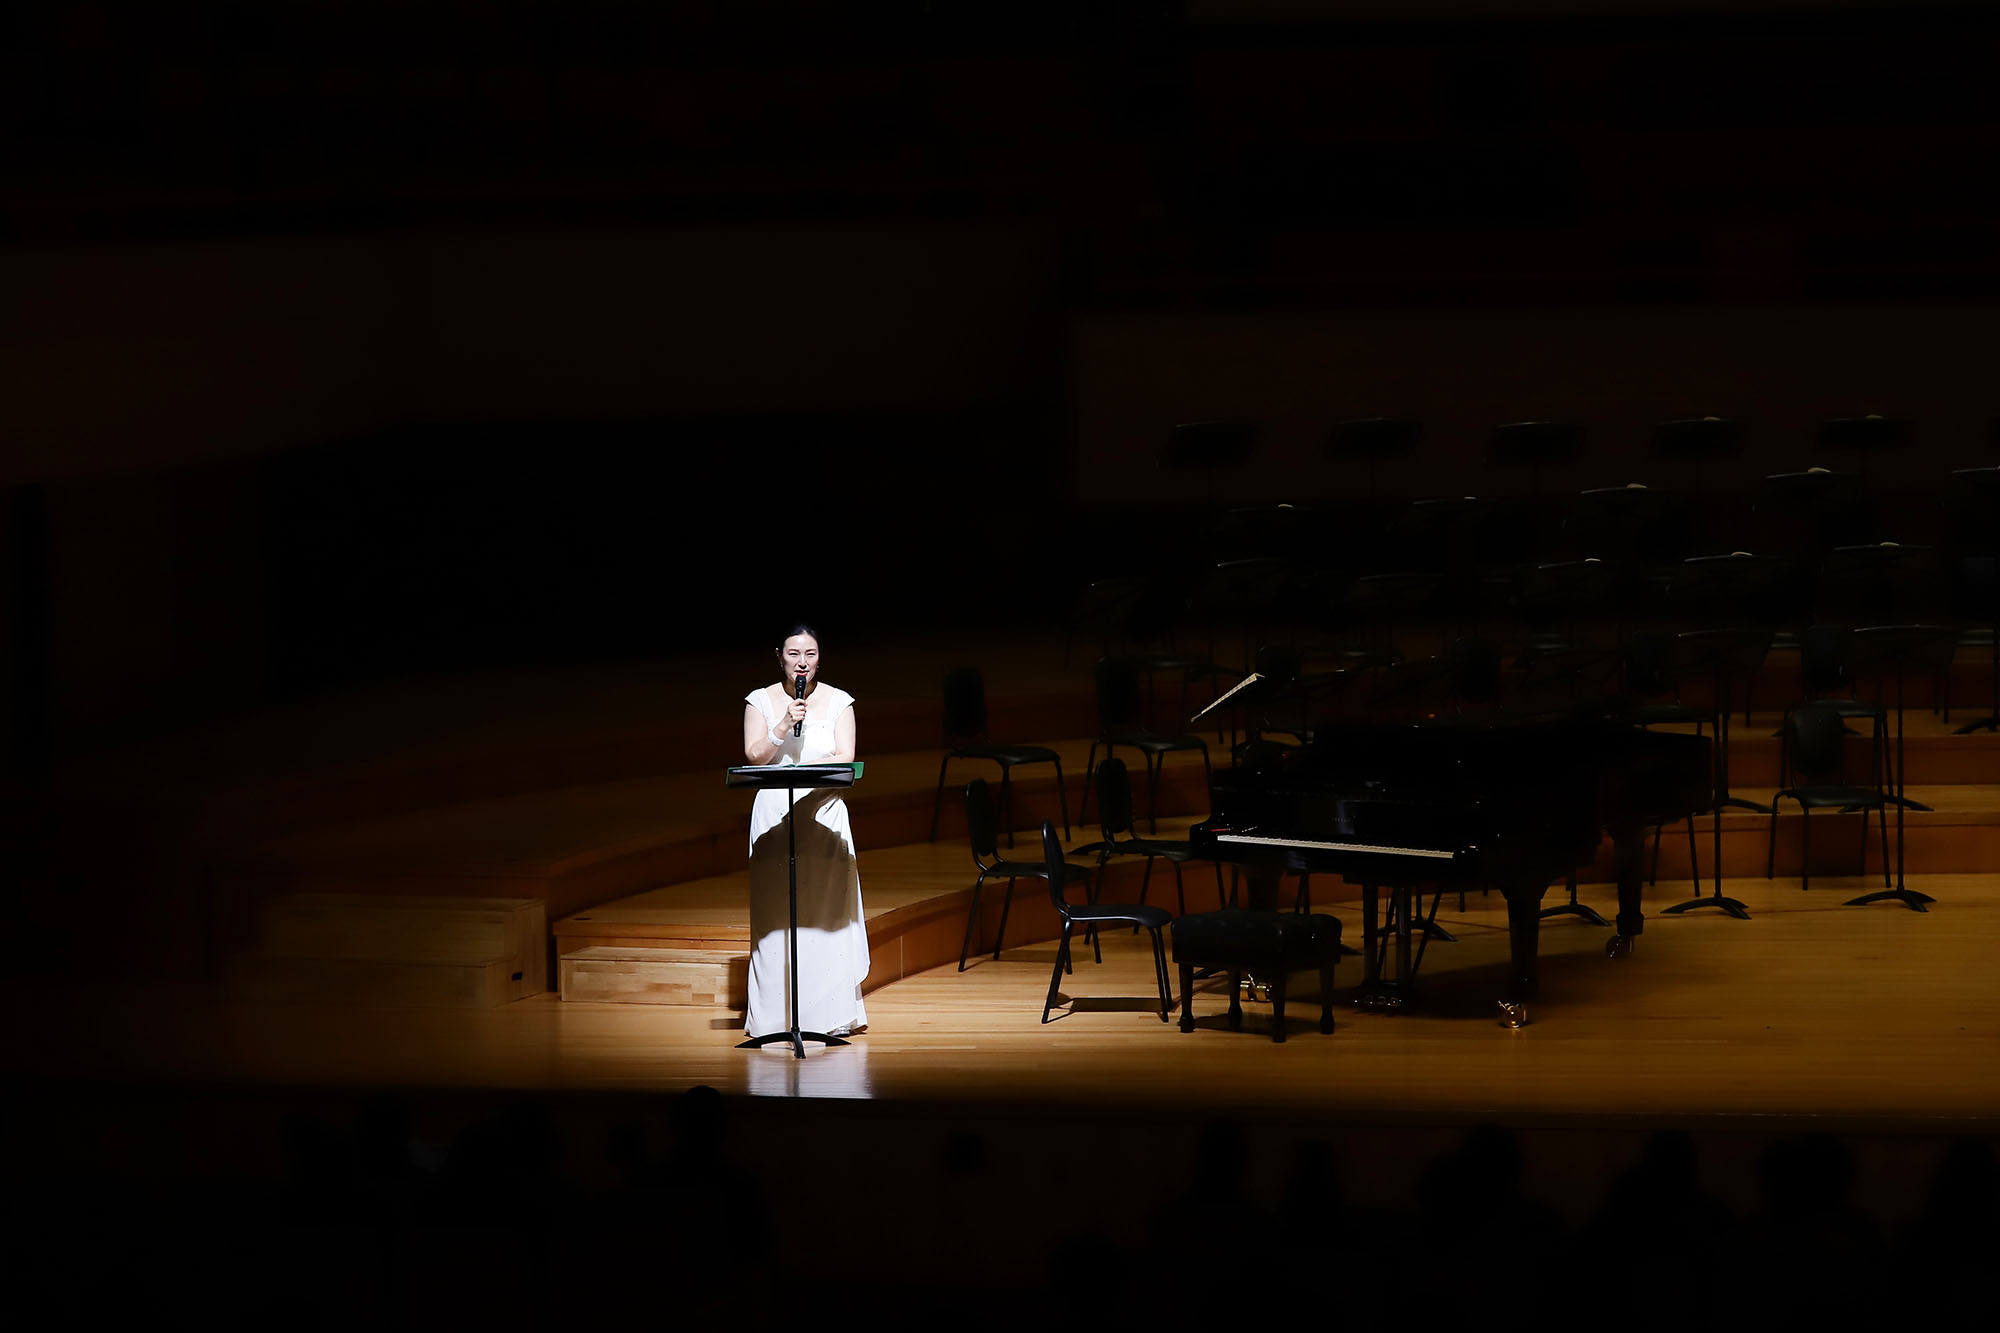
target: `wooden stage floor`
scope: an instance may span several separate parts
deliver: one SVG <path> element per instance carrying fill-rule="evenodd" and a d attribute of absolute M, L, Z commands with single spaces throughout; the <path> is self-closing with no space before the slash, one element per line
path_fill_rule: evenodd
<path fill-rule="evenodd" d="M 293 1180 L 303 1124 L 351 1136 L 385 1100 L 407 1117 L 412 1151 L 434 1160 L 463 1135 L 525 1104 L 549 1120 L 563 1178 L 601 1203 L 637 1153 L 659 1163 L 685 1145 L 674 1112 L 705 1086 L 721 1093 L 723 1127 L 701 1150 L 732 1165 L 770 1201 L 774 1256 L 877 1295 L 916 1280 L 962 1295 L 988 1277 L 1029 1290 L 1058 1276 L 1063 1237 L 1106 1234 L 1156 1258 L 1186 1238 L 1159 1232 L 1160 1217 L 1192 1184 L 1215 1125 L 1245 1130 L 1245 1256 L 1269 1241 L 1260 1222 L 1307 1170 L 1329 1171 L 1347 1205 L 1409 1210 L 1428 1169 L 1478 1125 L 1501 1124 L 1517 1138 L 1528 1191 L 1579 1221 L 1660 1131 L 1685 1130 L 1697 1146 L 1701 1186 L 1742 1219 L 1758 1212 L 1762 1154 L 1797 1135 L 1833 1135 L 1854 1157 L 1853 1200 L 1887 1228 L 1914 1217 L 1948 1151 L 2000 1133 L 2000 884 L 1982 839 L 1996 816 L 1984 741 L 1946 740 L 1942 721 L 1911 717 L 1932 758 L 1970 756 L 1935 798 L 1956 865 L 1925 865 L 1910 881 L 1939 900 L 1929 913 L 1841 904 L 1880 880 L 1726 878 L 1753 918 L 1659 914 L 1689 891 L 1664 865 L 1633 957 L 1604 957 L 1605 929 L 1562 917 L 1544 923 L 1541 996 L 1518 1032 L 1494 1022 L 1507 945 L 1499 899 L 1447 900 L 1438 915 L 1459 941 L 1429 949 L 1418 1004 L 1394 1017 L 1353 1010 L 1359 960 L 1341 965 L 1335 1033 L 1319 1035 L 1309 980 L 1301 977 L 1285 1044 L 1267 1039 L 1268 1004 L 1250 1002 L 1246 1031 L 1225 1030 L 1219 980 L 1200 990 L 1194 1034 L 1152 1012 L 1150 962 L 1134 936 L 1112 936 L 1102 965 L 1079 960 L 1055 1022 L 1038 1022 L 1054 945 L 1025 940 L 959 974 L 953 964 L 903 974 L 867 995 L 871 1028 L 844 1049 L 740 1051 L 739 1015 L 729 1009 L 563 1001 L 552 992 L 490 1010 L 245 1005 L 183 970 L 150 975 L 73 948 L 39 970 L 6 1019 L 7 1072 L 39 1207 L 82 1207 L 74 1180 L 208 1189 L 221 1182 Z M 712 774 L 729 756 L 734 701 L 742 672 L 728 663 L 636 723 L 632 714 L 657 682 L 620 676 L 592 696 L 603 726 L 535 724 L 555 736 L 425 740 L 417 759 L 321 756 L 296 778 L 249 784 L 217 828 L 259 827 L 271 811 L 323 814 L 331 791 L 355 818 L 295 829 L 296 845 L 380 856 L 386 826 L 360 820 L 407 769 L 413 792 L 454 774 L 456 805 L 393 815 L 432 832 L 409 853 L 439 860 L 443 828 L 502 829 L 515 841 L 568 839 L 581 826 L 608 846 L 663 808 L 690 820 L 735 883 L 742 836 Z M 870 685 L 872 739 L 903 731 L 904 749 L 870 749 L 871 816 L 861 869 L 871 916 L 963 889 L 971 877 L 961 834 L 923 845 L 937 752 L 923 752 L 939 660 L 933 651 L 830 677 Z M 543 1289 L 623 1309 L 646 1273 L 600 1215 L 537 1204 L 466 1263 L 486 1272 L 531 1255 Z M 513 791 L 483 777 L 508 755 L 556 753 L 579 735 L 589 740 L 589 777 Z M 199 915 L 185 902 L 156 920 L 144 884 L 114 902 L 151 937 Z M 685 1238 L 730 1234 L 713 1192 L 679 1199 Z M 1023 693 L 1073 694 L 1079 663 L 1024 679 Z M 712 882 L 654 889 L 678 920 L 695 892 L 716 911 Z M 543 824 L 485 816 L 547 788 Z M 649 794 L 685 781 L 718 798 L 715 812 Z M 1734 864 L 1761 863 L 1762 824 L 1744 818 Z M 1322 904 L 1357 939 L 1358 911 L 1329 886 Z M 600 799 L 621 782 L 634 788 L 633 813 Z M 681 706 L 698 694 L 710 721 L 691 731 Z M 660 774 L 655 749 L 678 739 L 676 771 Z M 136 761 L 117 774 L 134 787 L 158 782 Z M 1188 881 L 1190 907 L 1207 906 L 1199 872 Z M 336 750 L 347 732 L 331 721 L 316 728 Z M 250 732 L 246 754 L 280 733 Z M 1753 768 L 1739 790 L 1768 789 Z"/>
<path fill-rule="evenodd" d="M 1542 995 L 1523 1030 L 1499 1028 L 1492 1011 L 1507 951 L 1499 898 L 1445 902 L 1438 917 L 1459 939 L 1433 945 L 1420 973 L 1421 1002 L 1394 1017 L 1351 1009 L 1359 960 L 1342 963 L 1334 1034 L 1319 1035 L 1310 979 L 1300 977 L 1285 1044 L 1268 1041 L 1269 1005 L 1252 999 L 1243 1032 L 1226 1031 L 1220 979 L 1198 988 L 1196 1033 L 1157 1018 L 1144 937 L 1111 936 L 1102 965 L 1080 960 L 1052 1023 L 1038 1021 L 1054 946 L 1028 943 L 958 972 L 950 965 L 893 982 L 869 995 L 870 1029 L 845 1048 L 739 1050 L 738 1015 L 719 1008 L 563 1002 L 551 994 L 486 1011 L 236 1006 L 197 988 L 66 996 L 13 1014 L 16 1077 L 91 1087 L 281 1090 L 284 1096 L 349 1098 L 387 1088 L 449 1099 L 523 1094 L 642 1103 L 706 1084 L 752 1116 L 832 1119 L 858 1140 L 957 1126 L 1021 1127 L 1051 1116 L 1079 1123 L 1144 1123 L 1171 1137 L 1220 1116 L 1273 1125 L 1280 1139 L 1347 1136 L 1358 1187 L 1392 1197 L 1412 1187 L 1415 1166 L 1478 1122 L 1504 1123 L 1564 1163 L 1548 1182 L 1595 1180 L 1659 1128 L 1689 1129 L 1711 1145 L 1719 1189 L 1748 1190 L 1749 1153 L 1778 1135 L 1821 1130 L 1876 1145 L 1864 1182 L 1888 1211 L 1914 1206 L 1926 1159 L 1954 1136 L 1990 1136 L 2000 1124 L 2000 989 L 1990 978 L 2000 934 L 2000 876 L 1967 873 L 1912 880 L 1939 901 L 1924 915 L 1893 905 L 1842 907 L 1863 880 L 1725 880 L 1753 914 L 1746 922 L 1711 911 L 1660 917 L 1685 886 L 1649 890 L 1647 927 L 1632 958 L 1604 957 L 1605 930 L 1568 917 L 1544 923 Z M 1329 906 L 1358 939 L 1356 908 Z M 1388 1135 L 1406 1150 L 1362 1152 Z"/>

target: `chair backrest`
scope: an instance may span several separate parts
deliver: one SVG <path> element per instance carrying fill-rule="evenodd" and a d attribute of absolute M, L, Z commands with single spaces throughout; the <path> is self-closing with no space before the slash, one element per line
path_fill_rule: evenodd
<path fill-rule="evenodd" d="M 1134 820 L 1128 771 L 1123 761 L 1109 756 L 1099 764 L 1095 777 L 1102 833 L 1106 841 L 1113 841 L 1116 835 L 1133 835 Z"/>
<path fill-rule="evenodd" d="M 1048 882 L 1052 902 L 1061 918 L 1068 919 L 1068 906 L 1064 893 L 1067 865 L 1063 849 L 1052 821 L 1045 819 L 1042 825 L 1042 840 L 1045 876 Z"/>
<path fill-rule="evenodd" d="M 1847 733 L 1845 722 L 1839 711 L 1831 707 L 1810 705 L 1792 710 L 1785 720 L 1784 747 L 1790 769 L 1799 776 L 1815 781 L 1837 782 L 1843 778 L 1845 770 L 1845 744 Z"/>
<path fill-rule="evenodd" d="M 1136 665 L 1127 658 L 1112 657 L 1101 660 L 1096 666 L 1096 700 L 1100 732 L 1142 724 L 1145 713 L 1140 675 Z"/>
<path fill-rule="evenodd" d="M 988 722 L 982 675 L 977 667 L 958 667 L 947 673 L 943 686 L 943 733 L 947 743 L 986 739 Z"/>
<path fill-rule="evenodd" d="M 1642 698 L 1653 698 L 1674 692 L 1678 684 L 1676 671 L 1678 639 L 1672 631 L 1649 629 L 1632 632 L 1623 644 L 1626 689 Z"/>
<path fill-rule="evenodd" d="M 1846 626 L 1814 624 L 1805 627 L 1800 636 L 1800 668 L 1802 688 L 1808 696 L 1822 696 L 1851 691 L 1853 682 L 1849 669 L 1852 629 Z"/>
<path fill-rule="evenodd" d="M 983 866 L 998 859 L 998 822 L 988 784 L 984 779 L 974 779 L 966 785 L 964 796 L 970 846 L 975 862 Z"/>

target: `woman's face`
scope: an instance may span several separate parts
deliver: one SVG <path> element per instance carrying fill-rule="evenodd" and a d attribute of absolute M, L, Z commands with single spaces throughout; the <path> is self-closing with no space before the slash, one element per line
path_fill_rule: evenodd
<path fill-rule="evenodd" d="M 788 682 L 800 675 L 806 676 L 809 688 L 815 683 L 820 656 L 817 640 L 808 635 L 795 635 L 786 639 L 778 653 L 781 669 Z"/>

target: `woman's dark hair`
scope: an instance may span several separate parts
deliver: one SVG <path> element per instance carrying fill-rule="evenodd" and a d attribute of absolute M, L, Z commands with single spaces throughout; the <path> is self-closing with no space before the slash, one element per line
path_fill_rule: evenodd
<path fill-rule="evenodd" d="M 798 623 L 782 631 L 777 648 L 781 651 L 785 642 L 790 638 L 801 635 L 811 637 L 817 643 L 820 637 L 817 631 L 809 625 Z"/>

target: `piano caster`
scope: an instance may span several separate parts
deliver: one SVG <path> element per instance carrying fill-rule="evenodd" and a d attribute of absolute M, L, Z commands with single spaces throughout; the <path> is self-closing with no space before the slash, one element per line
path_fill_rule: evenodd
<path fill-rule="evenodd" d="M 1503 1000 L 1498 1002 L 1499 1015 L 1498 1019 L 1500 1026 L 1510 1029 L 1518 1029 L 1524 1027 L 1528 1021 L 1525 1003 Z"/>
<path fill-rule="evenodd" d="M 1400 993 L 1385 990 L 1361 993 L 1352 1002 L 1357 1010 L 1393 1015 L 1400 1013 L 1403 1007 L 1403 998 Z"/>
<path fill-rule="evenodd" d="M 1634 942 L 1630 937 L 1618 934 L 1613 934 L 1607 940 L 1605 946 L 1605 953 L 1608 958 L 1616 959 L 1630 957 L 1634 947 Z"/>

